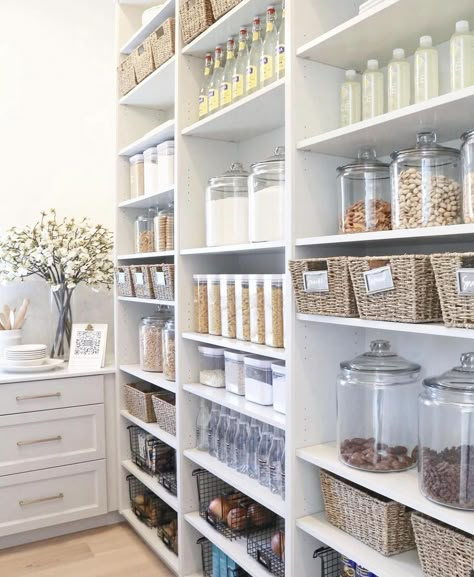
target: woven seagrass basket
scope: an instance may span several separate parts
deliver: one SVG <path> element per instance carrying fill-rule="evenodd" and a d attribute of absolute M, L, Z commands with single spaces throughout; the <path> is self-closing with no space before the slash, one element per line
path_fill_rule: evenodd
<path fill-rule="evenodd" d="M 124 392 L 125 406 L 130 414 L 147 423 L 151 423 L 156 422 L 155 412 L 154 414 L 152 397 L 156 392 L 156 387 L 148 383 L 138 382 L 124 385 Z"/>
<path fill-rule="evenodd" d="M 180 5 L 180 17 L 182 37 L 185 45 L 189 43 L 203 32 L 214 23 L 214 19 L 210 0 L 183 0 Z"/>
<path fill-rule="evenodd" d="M 131 274 L 130 267 L 126 266 L 117 266 L 115 269 L 116 284 L 117 288 L 117 292 L 119 296 L 128 297 L 134 297 L 135 295 L 132 276 Z"/>
<path fill-rule="evenodd" d="M 134 63 L 132 55 L 130 55 L 119 65 L 117 69 L 119 76 L 119 89 L 121 96 L 125 95 L 133 89 L 137 85 L 137 81 L 135 76 Z"/>
<path fill-rule="evenodd" d="M 211 0 L 212 10 L 215 20 L 217 20 L 241 2 L 243 0 Z"/>
<path fill-rule="evenodd" d="M 152 280 L 151 273 L 151 265 L 136 265 L 130 267 L 135 293 L 136 298 L 155 299 Z"/>
<path fill-rule="evenodd" d="M 175 277 L 174 273 L 175 271 L 174 264 L 159 264 L 157 265 L 151 265 L 150 272 L 153 285 L 154 293 L 156 299 L 174 301 L 174 281 Z"/>
<path fill-rule="evenodd" d="M 172 392 L 167 394 L 153 395 L 152 399 L 156 421 L 160 428 L 172 435 L 176 435 L 176 415 L 175 396 Z"/>
<path fill-rule="evenodd" d="M 165 22 L 152 33 L 149 38 L 150 40 L 153 57 L 154 66 L 156 70 L 172 57 L 175 53 L 175 18 L 168 18 Z"/>
<path fill-rule="evenodd" d="M 138 83 L 142 82 L 145 78 L 151 74 L 155 69 L 153 58 L 152 48 L 150 38 L 147 38 L 143 43 L 134 50 L 132 54 L 136 79 Z"/>

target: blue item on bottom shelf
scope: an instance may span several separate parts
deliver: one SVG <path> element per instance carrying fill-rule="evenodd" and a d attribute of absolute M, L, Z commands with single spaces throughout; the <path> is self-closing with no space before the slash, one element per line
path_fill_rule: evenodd
<path fill-rule="evenodd" d="M 227 577 L 227 555 L 221 551 L 220 552 L 220 568 L 219 577 Z M 213 577 L 215 577 L 214 574 Z"/>
<path fill-rule="evenodd" d="M 227 557 L 227 576 L 225 577 L 235 577 L 237 576 L 237 572 L 238 566 L 230 557 Z"/>
<path fill-rule="evenodd" d="M 221 552 L 219 548 L 214 545 L 212 545 L 212 573 L 213 577 L 220 577 L 220 562 Z M 226 577 L 226 573 L 222 576 Z"/>
<path fill-rule="evenodd" d="M 375 574 L 364 568 L 358 565 L 356 569 L 356 577 L 377 577 Z"/>
<path fill-rule="evenodd" d="M 355 562 L 344 556 L 341 556 L 342 568 L 342 576 L 345 577 L 355 577 L 356 575 L 357 564 Z"/>

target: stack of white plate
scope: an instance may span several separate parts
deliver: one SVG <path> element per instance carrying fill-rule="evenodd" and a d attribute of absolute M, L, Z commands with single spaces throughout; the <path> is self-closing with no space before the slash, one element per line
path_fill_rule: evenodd
<path fill-rule="evenodd" d="M 383 3 L 386 0 L 368 0 L 364 2 L 359 6 L 359 14 L 360 14 L 368 10 L 370 10 L 374 8 L 379 4 Z"/>
<path fill-rule="evenodd" d="M 5 361 L 8 365 L 15 366 L 36 366 L 44 364 L 47 360 L 47 346 L 40 344 L 33 344 L 29 345 L 20 345 L 8 347 L 5 350 Z"/>

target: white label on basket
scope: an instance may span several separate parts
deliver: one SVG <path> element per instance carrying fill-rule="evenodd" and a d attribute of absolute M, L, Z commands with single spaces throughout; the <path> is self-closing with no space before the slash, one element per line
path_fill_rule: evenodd
<path fill-rule="evenodd" d="M 118 272 L 118 284 L 125 284 L 125 273 L 123 272 Z"/>
<path fill-rule="evenodd" d="M 305 292 L 329 292 L 328 273 L 327 269 L 326 270 L 318 271 L 305 272 L 303 275 L 304 284 L 304 288 Z"/>
<path fill-rule="evenodd" d="M 364 273 L 364 278 L 367 294 L 372 294 L 394 290 L 394 285 L 390 266 L 382 266 L 384 267 L 375 268 Z"/>
<path fill-rule="evenodd" d="M 144 275 L 145 274 L 136 272 L 135 275 L 135 283 L 138 285 L 144 285 Z"/>
<path fill-rule="evenodd" d="M 474 295 L 474 269 L 470 269 L 462 268 L 457 271 L 457 291 L 459 295 Z"/>
<path fill-rule="evenodd" d="M 157 271 L 156 273 L 155 271 L 155 276 L 156 284 L 164 286 L 165 284 L 165 273 L 163 272 Z"/>

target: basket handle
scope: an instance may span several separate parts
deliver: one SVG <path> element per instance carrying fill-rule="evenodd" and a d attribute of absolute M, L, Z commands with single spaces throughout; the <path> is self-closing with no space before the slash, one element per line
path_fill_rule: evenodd
<path fill-rule="evenodd" d="M 160 37 L 164 36 L 164 30 L 162 26 L 155 31 L 155 35 L 157 39 L 162 38 Z"/>
<path fill-rule="evenodd" d="M 140 44 L 142 45 L 138 46 L 137 51 L 138 56 L 141 56 L 145 51 L 145 46 L 144 44 Z"/>
<path fill-rule="evenodd" d="M 387 259 L 372 259 L 368 261 L 369 270 L 371 270 L 389 265 L 390 261 Z"/>

